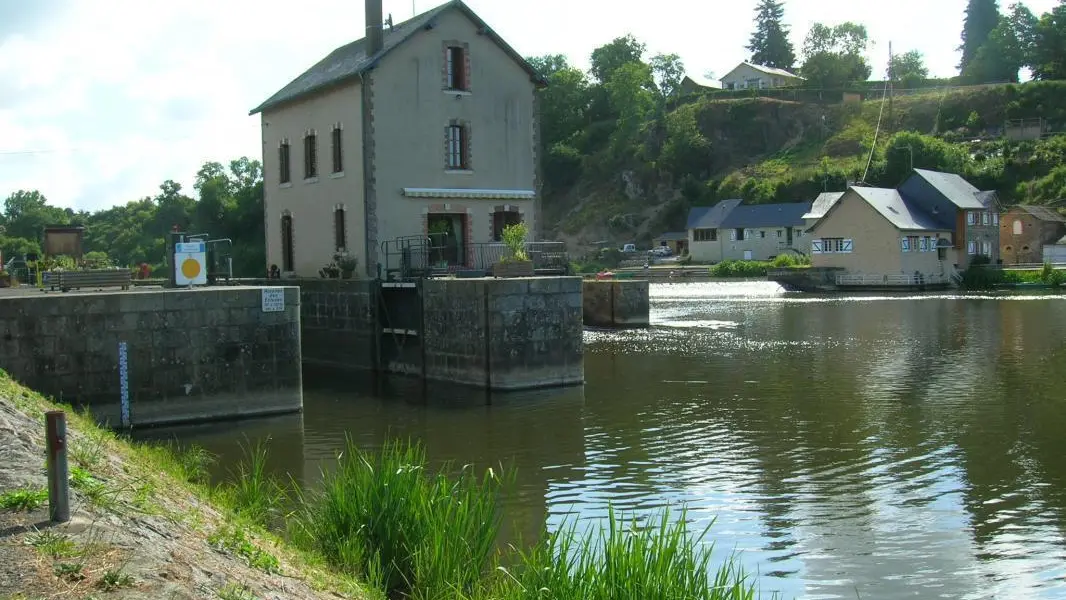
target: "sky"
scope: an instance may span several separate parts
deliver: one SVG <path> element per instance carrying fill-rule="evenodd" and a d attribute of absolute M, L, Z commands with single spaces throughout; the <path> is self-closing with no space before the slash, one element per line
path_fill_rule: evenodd
<path fill-rule="evenodd" d="M 196 172 L 205 161 L 227 162 L 242 155 L 261 159 L 260 121 L 247 112 L 335 48 L 364 35 L 363 0 L 185 0 L 181 2 L 134 2 L 127 0 L 0 0 L 0 199 L 19 189 L 39 189 L 54 205 L 94 211 L 155 194 L 163 181 L 173 178 L 189 190 Z M 690 75 L 723 75 L 749 56 L 745 46 L 753 28 L 755 0 L 657 0 L 653 3 L 630 0 L 466 0 L 467 4 L 522 55 L 566 54 L 574 64 L 586 69 L 591 50 L 629 32 L 647 44 L 649 53 L 679 53 Z M 954 76 L 965 0 L 786 0 L 786 20 L 798 51 L 811 23 L 861 22 L 868 27 L 872 42 L 869 54 L 875 78 L 884 74 L 890 40 L 896 54 L 915 49 L 923 51 L 933 76 Z M 399 22 L 439 4 L 440 0 L 383 0 L 384 12 Z M 1025 0 L 1037 15 L 1056 5 L 1058 0 Z"/>

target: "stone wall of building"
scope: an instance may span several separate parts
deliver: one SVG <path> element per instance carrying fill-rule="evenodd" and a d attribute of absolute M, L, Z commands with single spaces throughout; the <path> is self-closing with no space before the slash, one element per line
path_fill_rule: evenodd
<path fill-rule="evenodd" d="M 650 283 L 645 280 L 585 280 L 583 284 L 583 321 L 585 325 L 595 327 L 621 328 L 628 327 L 644 327 L 650 324 Z"/>
<path fill-rule="evenodd" d="M 280 288 L 285 307 L 279 312 L 264 312 L 262 287 L 216 287 L 184 290 L 15 295 L 0 298 L 0 367 L 29 387 L 68 403 L 88 406 L 98 418 L 117 426 L 122 423 L 123 384 L 120 344 L 124 343 L 129 423 L 134 426 L 196 421 L 298 411 L 302 408 L 300 301 L 297 287 Z"/>
<path fill-rule="evenodd" d="M 580 384 L 584 382 L 581 279 L 574 277 L 541 277 L 543 278 L 425 280 L 422 285 L 424 333 L 423 337 L 424 377 L 428 379 L 475 385 L 495 390 L 516 390 Z"/>
<path fill-rule="evenodd" d="M 306 364 L 350 370 L 376 370 L 378 363 L 376 357 L 377 336 L 379 332 L 377 311 L 378 303 L 378 282 L 374 280 L 307 280 L 293 281 L 300 289 L 303 358 Z"/>

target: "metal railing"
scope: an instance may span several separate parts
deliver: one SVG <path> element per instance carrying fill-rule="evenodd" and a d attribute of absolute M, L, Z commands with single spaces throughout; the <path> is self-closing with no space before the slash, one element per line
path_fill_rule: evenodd
<path fill-rule="evenodd" d="M 841 286 L 910 286 L 933 285 L 942 285 L 950 283 L 951 278 L 945 275 L 939 274 L 926 275 L 922 274 L 913 274 L 909 275 L 899 274 L 883 274 L 879 275 L 869 274 L 842 274 L 836 276 L 836 285 Z"/>
<path fill-rule="evenodd" d="M 476 273 L 490 274 L 492 266 L 511 254 L 506 245 L 500 242 L 460 243 L 439 243 L 427 236 L 407 236 L 384 242 L 382 248 L 384 279 L 406 279 Z M 565 242 L 526 242 L 525 251 L 538 274 L 565 274 L 569 269 L 569 257 Z"/>

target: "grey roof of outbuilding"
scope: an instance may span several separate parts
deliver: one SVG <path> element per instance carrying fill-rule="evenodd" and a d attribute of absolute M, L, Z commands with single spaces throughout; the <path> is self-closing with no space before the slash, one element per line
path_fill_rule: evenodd
<path fill-rule="evenodd" d="M 818 219 L 824 216 L 835 203 L 843 196 L 845 192 L 827 192 L 819 195 L 813 203 L 809 212 L 803 215 L 803 219 Z"/>
<path fill-rule="evenodd" d="M 730 199 L 720 201 L 716 205 L 709 207 L 693 207 L 690 211 L 686 229 L 715 229 L 719 227 L 730 212 L 738 206 L 743 201 L 739 199 Z"/>
<path fill-rule="evenodd" d="M 995 198 L 995 192 L 982 192 L 957 174 L 920 169 L 914 169 L 915 173 L 920 176 L 960 209 L 981 209 L 990 208 Z"/>
<path fill-rule="evenodd" d="M 1066 218 L 1060 213 L 1050 208 L 1044 206 L 1024 205 L 1019 205 L 1017 208 L 1026 212 L 1036 218 L 1044 221 L 1053 222 L 1059 222 L 1066 223 Z"/>
<path fill-rule="evenodd" d="M 385 30 L 383 49 L 372 56 L 367 56 L 365 37 L 338 48 L 281 89 L 249 113 L 253 115 L 277 106 L 296 100 L 323 89 L 354 79 L 376 66 L 384 56 L 420 31 L 432 27 L 434 20 L 443 13 L 452 8 L 459 9 L 528 73 L 536 84 L 543 86 L 546 82 L 524 58 L 515 51 L 469 8 L 460 0 L 450 1 Z"/>
<path fill-rule="evenodd" d="M 808 202 L 792 203 L 745 205 L 738 206 L 727 215 L 721 226 L 725 228 L 762 228 L 785 227 L 798 227 L 804 224 L 803 215 L 811 210 L 812 203 Z"/>
<path fill-rule="evenodd" d="M 894 189 L 888 189 L 856 186 L 851 189 L 871 206 L 892 223 L 897 229 L 904 230 L 941 231 L 946 230 L 944 226 L 930 215 L 913 204 L 908 202 Z"/>

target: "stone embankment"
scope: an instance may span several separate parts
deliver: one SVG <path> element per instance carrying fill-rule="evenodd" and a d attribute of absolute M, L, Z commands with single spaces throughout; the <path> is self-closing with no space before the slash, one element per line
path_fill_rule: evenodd
<path fill-rule="evenodd" d="M 0 370 L 0 600 L 47 598 L 211 599 L 226 598 L 288 599 L 369 598 L 358 583 L 309 564 L 309 560 L 257 528 L 244 523 L 214 502 L 208 487 L 187 481 L 195 476 L 197 467 L 165 449 L 131 444 L 96 426 L 91 418 L 67 410 L 69 459 L 71 475 L 71 522 L 54 526 L 48 522 L 44 438 L 44 412 L 57 408 L 43 398 L 19 385 Z"/>

